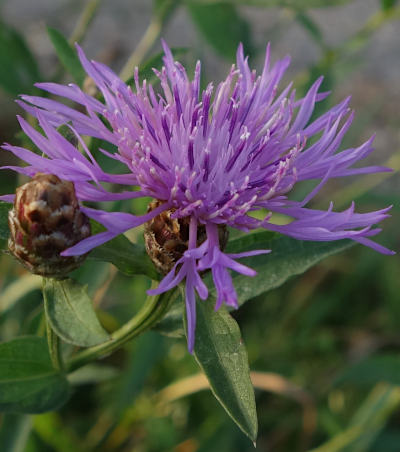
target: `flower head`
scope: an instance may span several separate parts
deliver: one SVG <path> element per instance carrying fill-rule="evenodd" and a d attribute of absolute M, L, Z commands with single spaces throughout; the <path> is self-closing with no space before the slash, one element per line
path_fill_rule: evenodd
<path fill-rule="evenodd" d="M 227 78 L 215 87 L 211 82 L 203 92 L 200 87 L 200 61 L 196 66 L 193 78 L 189 78 L 183 66 L 174 60 L 170 49 L 164 44 L 164 66 L 160 72 L 156 71 L 161 87 L 161 93 L 156 94 L 152 86 L 140 81 L 137 69 L 134 74 L 135 88 L 131 89 L 105 65 L 88 59 L 78 46 L 79 57 L 84 68 L 102 94 L 104 102 L 90 96 L 73 84 L 66 86 L 50 83 L 39 83 L 39 87 L 54 95 L 62 96 L 85 107 L 84 114 L 55 100 L 23 95 L 21 105 L 38 119 L 46 137 L 36 131 L 21 118 L 20 123 L 25 132 L 47 157 L 41 157 L 24 149 L 8 145 L 3 147 L 25 160 L 30 166 L 12 168 L 31 176 L 38 172 L 56 173 L 64 179 L 74 182 L 78 198 L 82 201 L 114 200 L 150 196 L 158 200 L 157 207 L 140 217 L 124 213 L 102 211 L 83 207 L 82 212 L 106 226 L 106 231 L 81 241 L 63 253 L 68 256 L 85 253 L 92 248 L 135 226 L 149 221 L 168 210 L 172 219 L 185 219 L 188 226 L 187 248 L 151 295 L 169 290 L 185 279 L 189 350 L 193 350 L 195 325 L 195 290 L 202 299 L 207 299 L 208 293 L 199 273 L 210 268 L 217 293 L 216 310 L 224 303 L 236 308 L 237 298 L 229 269 L 252 277 L 256 272 L 236 261 L 242 257 L 269 252 L 261 250 L 233 255 L 226 254 L 221 248 L 218 226 L 225 225 L 245 231 L 261 227 L 302 240 L 326 241 L 350 238 L 383 253 L 392 253 L 369 238 L 380 231 L 371 227 L 387 217 L 388 209 L 362 214 L 354 213 L 354 205 L 342 212 L 334 212 L 332 203 L 325 212 L 305 207 L 329 179 L 388 170 L 377 166 L 354 168 L 354 164 L 368 156 L 372 150 L 373 137 L 358 147 L 339 151 L 341 142 L 353 119 L 347 98 L 318 118 L 311 120 L 315 104 L 326 97 L 328 93 L 318 93 L 322 78 L 318 79 L 303 98 L 297 100 L 291 84 L 279 91 L 278 85 L 291 60 L 287 56 L 270 67 L 270 55 L 267 47 L 264 67 L 260 75 L 250 69 L 240 44 L 237 54 L 237 62 L 228 73 Z M 103 171 L 79 135 L 87 135 L 105 140 L 115 146 L 115 152 L 100 151 L 109 157 L 125 164 L 128 170 L 127 174 L 110 174 Z M 310 179 L 320 180 L 319 184 L 301 201 L 290 201 L 288 194 L 297 182 Z M 84 150 L 85 156 L 54 129 L 62 124 L 69 124 Z M 101 186 L 103 182 L 139 187 L 139 191 L 108 192 Z M 284 226 L 271 223 L 271 213 L 289 215 L 294 220 Z M 250 213 L 265 208 L 266 216 L 261 220 L 254 218 Z M 198 242 L 198 229 L 205 230 L 205 237 Z"/>
<path fill-rule="evenodd" d="M 86 256 L 84 255 L 66 257 L 60 256 L 61 252 L 89 236 L 91 232 L 89 220 L 80 210 L 72 182 L 60 180 L 57 176 L 37 173 L 33 179 L 17 189 L 13 208 L 9 212 L 8 222 L 10 230 L 9 249 L 12 254 L 33 273 L 49 277 L 62 277 L 81 265 Z"/>

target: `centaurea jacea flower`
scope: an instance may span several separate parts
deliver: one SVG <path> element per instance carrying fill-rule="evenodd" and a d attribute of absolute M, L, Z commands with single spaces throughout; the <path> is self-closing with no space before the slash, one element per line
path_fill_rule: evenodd
<path fill-rule="evenodd" d="M 310 122 L 316 103 L 327 97 L 326 93 L 318 93 L 322 78 L 317 80 L 302 99 L 297 100 L 290 84 L 280 92 L 278 85 L 290 61 L 287 56 L 270 67 L 270 55 L 268 46 L 264 66 L 260 76 L 250 69 L 242 47 L 238 48 L 236 66 L 232 66 L 227 78 L 215 88 L 211 82 L 203 92 L 200 88 L 200 61 L 196 66 L 192 81 L 183 66 L 174 60 L 169 48 L 164 44 L 164 66 L 160 72 L 156 71 L 163 92 L 158 94 L 135 73 L 135 88 L 131 89 L 103 64 L 88 60 L 79 46 L 78 51 L 83 66 L 102 94 L 104 103 L 88 95 L 75 85 L 64 86 L 51 83 L 40 83 L 39 87 L 53 94 L 67 98 L 84 106 L 87 113 L 82 113 L 57 101 L 40 97 L 22 96 L 24 108 L 37 117 L 47 136 L 47 140 L 21 119 L 21 126 L 48 157 L 43 158 L 13 146 L 4 146 L 31 165 L 17 170 L 31 176 L 39 171 L 55 172 L 60 170 L 64 179 L 73 181 L 80 201 L 110 200 L 149 196 L 157 199 L 157 207 L 141 217 L 115 212 L 111 213 L 82 207 L 85 214 L 103 224 L 108 230 L 82 241 L 64 252 L 66 256 L 81 254 L 131 228 L 155 218 L 161 212 L 170 211 L 171 219 L 184 219 L 190 225 L 187 248 L 152 294 L 161 294 L 185 280 L 189 351 L 193 350 L 196 319 L 196 290 L 201 299 L 208 298 L 208 291 L 199 272 L 210 269 L 217 293 L 216 310 L 224 303 L 237 308 L 237 298 L 229 270 L 252 276 L 255 271 L 238 262 L 239 258 L 270 252 L 260 250 L 231 255 L 225 253 L 221 247 L 218 230 L 221 225 L 247 231 L 261 227 L 302 240 L 328 241 L 350 238 L 387 255 L 392 252 L 369 239 L 380 231 L 371 227 L 387 217 L 388 209 L 362 214 L 354 213 L 354 205 L 342 212 L 334 212 L 332 203 L 326 212 L 305 207 L 329 179 L 388 170 L 375 166 L 353 168 L 353 165 L 371 154 L 373 137 L 358 147 L 339 151 L 341 142 L 353 119 L 348 98 Z M 82 142 L 87 157 L 72 149 L 53 129 L 67 122 L 77 136 L 81 134 L 99 138 L 115 145 L 116 151 L 112 153 L 102 150 L 104 154 L 125 164 L 129 174 L 112 175 L 103 171 Z M 321 180 L 315 189 L 301 201 L 291 201 L 287 196 L 297 182 L 310 179 Z M 102 189 L 101 181 L 137 187 L 141 190 L 110 193 Z M 281 226 L 270 221 L 272 213 L 286 214 L 294 220 Z M 265 208 L 266 216 L 261 220 L 254 218 L 250 213 Z M 197 235 L 199 227 L 205 228 L 206 238 L 199 244 Z"/>

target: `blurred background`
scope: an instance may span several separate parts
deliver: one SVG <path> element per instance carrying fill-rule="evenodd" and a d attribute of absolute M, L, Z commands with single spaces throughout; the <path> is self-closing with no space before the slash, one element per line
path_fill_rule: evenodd
<path fill-rule="evenodd" d="M 394 173 L 335 180 L 320 193 L 313 206 L 326 209 L 331 199 L 339 209 L 346 208 L 354 199 L 360 212 L 377 209 L 393 204 L 392 218 L 385 221 L 379 242 L 393 249 L 399 250 L 400 124 L 400 2 L 389 0 L 297 0 L 204 1 L 88 0 L 1 0 L 0 11 L 0 141 L 20 142 L 21 138 L 14 115 L 23 113 L 14 101 L 19 94 L 35 92 L 32 85 L 37 81 L 72 81 L 60 65 L 46 27 L 55 28 L 72 41 L 80 41 L 89 57 L 107 64 L 128 79 L 135 64 L 145 70 L 158 63 L 162 36 L 190 69 L 199 58 L 203 61 L 204 83 L 222 80 L 232 64 L 238 43 L 243 42 L 252 67 L 261 69 L 267 42 L 271 43 L 273 61 L 289 53 L 293 61 L 284 81 L 294 80 L 299 97 L 321 73 L 325 76 L 323 90 L 333 91 L 330 97 L 318 106 L 320 112 L 351 94 L 356 116 L 342 146 L 357 146 L 376 132 L 375 149 L 367 163 L 391 166 Z M 247 303 L 234 314 L 242 330 L 255 383 L 260 432 L 256 450 L 284 452 L 311 450 L 322 452 L 344 451 L 399 452 L 400 446 L 400 258 L 382 256 L 369 249 L 358 246 L 326 260 L 281 287 Z M 59 411 L 36 416 L 4 415 L 0 429 L 0 451 L 58 452 L 111 451 L 241 452 L 254 450 L 253 446 L 234 424 L 205 387 L 194 359 L 187 352 L 185 340 L 149 332 L 94 367 L 89 367 L 73 376 L 74 393 L 70 402 Z M 0 260 L 0 340 L 9 340 L 17 335 L 37 332 L 41 324 L 40 278 L 29 275 L 6 254 Z M 143 276 L 128 277 L 118 273 L 112 265 L 91 261 L 75 272 L 76 279 L 88 283 L 103 324 L 111 331 L 131 317 L 141 303 L 149 283 Z M 0 194 L 10 193 L 23 182 L 13 172 L 1 171 Z M 13 159 L 4 151 L 0 155 L 1 165 Z M 130 208 L 143 212 L 144 205 L 136 201 Z M 302 197 L 302 186 L 295 196 Z M 142 240 L 137 230 L 134 239 Z"/>

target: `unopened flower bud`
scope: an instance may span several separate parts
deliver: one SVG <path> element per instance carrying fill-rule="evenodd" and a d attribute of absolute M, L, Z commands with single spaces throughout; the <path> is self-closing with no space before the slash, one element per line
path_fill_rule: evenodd
<path fill-rule="evenodd" d="M 89 220 L 85 214 L 80 210 L 73 183 L 61 179 L 54 175 L 37 173 L 33 179 L 17 189 L 13 208 L 9 213 L 8 220 L 11 234 L 8 245 L 11 253 L 31 272 L 39 275 L 53 277 L 62 277 L 82 264 L 85 256 L 62 257 L 60 253 L 90 235 L 91 231 Z"/>
<path fill-rule="evenodd" d="M 144 227 L 144 235 L 146 251 L 159 272 L 163 274 L 167 274 L 181 257 L 188 248 L 189 236 L 189 229 L 190 217 L 178 218 L 170 218 L 175 209 L 171 209 L 163 212 L 146 223 Z M 220 246 L 223 251 L 228 241 L 228 231 L 225 225 L 218 226 Z M 201 245 L 207 238 L 205 225 L 199 224 L 197 231 L 197 246 Z M 150 212 L 163 203 L 158 200 L 154 200 L 149 205 L 147 210 Z"/>

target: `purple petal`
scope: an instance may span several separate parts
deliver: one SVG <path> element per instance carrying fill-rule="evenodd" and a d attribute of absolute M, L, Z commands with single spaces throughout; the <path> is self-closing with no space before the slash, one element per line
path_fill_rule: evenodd
<path fill-rule="evenodd" d="M 2 200 L 2 201 L 10 203 L 14 203 L 15 195 L 16 194 L 11 194 L 7 195 L 4 195 L 0 196 L 0 200 Z"/>
<path fill-rule="evenodd" d="M 60 252 L 61 256 L 68 256 L 81 255 L 86 253 L 96 247 L 112 239 L 119 234 L 115 232 L 106 231 L 89 237 L 81 241 L 77 244 L 67 249 L 61 253 Z"/>
<path fill-rule="evenodd" d="M 185 302 L 186 306 L 187 328 L 188 349 L 191 354 L 193 353 L 195 340 L 196 318 L 196 301 L 194 289 L 191 279 L 186 280 L 186 298 Z"/>

